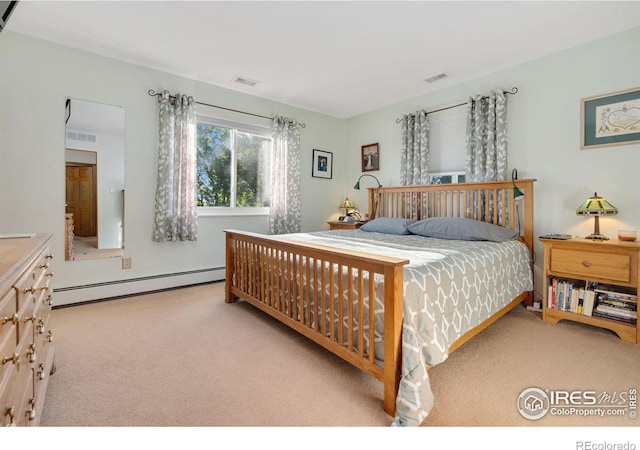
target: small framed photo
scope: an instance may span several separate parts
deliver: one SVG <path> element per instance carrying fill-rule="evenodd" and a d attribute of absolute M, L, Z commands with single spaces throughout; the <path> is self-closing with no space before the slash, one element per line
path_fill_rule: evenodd
<path fill-rule="evenodd" d="M 581 104 L 581 149 L 601 148 L 602 147 L 640 143 L 640 87 L 628 90 L 582 99 Z"/>
<path fill-rule="evenodd" d="M 378 143 L 371 144 L 365 145 L 361 147 L 362 157 L 362 170 L 363 172 L 379 170 L 380 164 L 379 146 Z"/>
<path fill-rule="evenodd" d="M 314 149 L 313 151 L 312 172 L 312 176 L 315 177 L 331 179 L 332 177 L 332 168 L 333 156 L 332 152 Z"/>

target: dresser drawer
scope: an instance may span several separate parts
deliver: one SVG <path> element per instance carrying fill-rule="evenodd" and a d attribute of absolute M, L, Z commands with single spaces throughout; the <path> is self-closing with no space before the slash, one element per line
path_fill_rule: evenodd
<path fill-rule="evenodd" d="M 16 352 L 18 324 L 18 316 L 16 312 L 16 299 L 15 290 L 11 289 L 0 301 L 0 379 L 4 376 L 17 361 Z"/>
<path fill-rule="evenodd" d="M 47 247 L 35 260 L 24 273 L 15 286 L 18 291 L 18 310 L 23 309 L 25 303 L 30 303 L 35 304 L 36 301 L 44 291 L 48 290 L 49 281 L 52 274 L 49 269 L 49 253 Z"/>
<path fill-rule="evenodd" d="M 636 253 L 613 253 L 560 248 L 552 248 L 551 253 L 551 258 L 550 271 L 554 273 L 570 274 L 573 276 L 579 276 L 588 279 L 596 279 L 626 283 L 631 283 L 634 279 L 632 270 L 636 264 Z"/>

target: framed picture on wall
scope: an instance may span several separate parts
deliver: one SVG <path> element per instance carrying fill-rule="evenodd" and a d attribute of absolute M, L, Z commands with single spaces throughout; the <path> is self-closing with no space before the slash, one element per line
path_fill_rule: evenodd
<path fill-rule="evenodd" d="M 312 176 L 315 177 L 331 179 L 332 177 L 332 164 L 333 156 L 332 152 L 314 149 L 313 151 L 312 172 Z"/>
<path fill-rule="evenodd" d="M 600 148 L 610 146 L 640 143 L 640 88 L 628 90 L 582 99 L 581 104 L 581 149 Z"/>
<path fill-rule="evenodd" d="M 378 143 L 371 144 L 365 145 L 361 147 L 362 167 L 363 172 L 379 170 L 380 164 L 379 146 Z"/>

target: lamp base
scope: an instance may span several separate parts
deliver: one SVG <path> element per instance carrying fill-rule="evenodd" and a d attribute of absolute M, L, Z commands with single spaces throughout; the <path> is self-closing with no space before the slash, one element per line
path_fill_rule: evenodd
<path fill-rule="evenodd" d="M 606 236 L 598 233 L 594 233 L 590 235 L 585 237 L 585 239 L 590 239 L 596 241 L 601 241 L 608 240 L 610 239 Z"/>

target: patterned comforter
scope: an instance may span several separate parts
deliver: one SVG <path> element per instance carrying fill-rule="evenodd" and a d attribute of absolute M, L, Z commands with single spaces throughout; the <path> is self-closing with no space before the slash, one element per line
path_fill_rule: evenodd
<path fill-rule="evenodd" d="M 329 231 L 285 235 L 287 239 L 409 259 L 410 263 L 404 267 L 404 320 L 402 338 L 402 374 L 396 403 L 398 414 L 394 420 L 394 426 L 415 426 L 423 422 L 431 410 L 434 400 L 427 371 L 427 365 L 434 366 L 446 361 L 450 347 L 457 339 L 504 307 L 514 298 L 524 292 L 533 290 L 533 276 L 531 271 L 529 251 L 524 244 L 516 240 L 500 243 L 484 241 L 466 241 L 435 239 L 414 235 L 394 235 L 356 230 L 335 230 Z M 376 311 L 383 304 L 377 299 Z M 376 342 L 376 348 L 382 348 L 381 342 Z M 381 338 L 382 329 L 376 334 Z"/>

